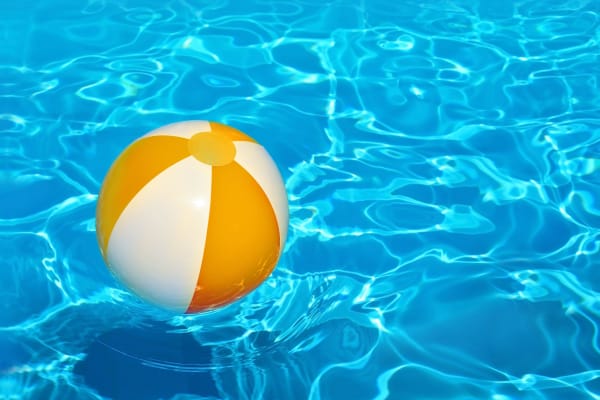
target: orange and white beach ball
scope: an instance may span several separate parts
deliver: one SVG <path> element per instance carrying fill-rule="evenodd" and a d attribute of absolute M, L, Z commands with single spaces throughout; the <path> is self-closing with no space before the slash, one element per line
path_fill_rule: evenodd
<path fill-rule="evenodd" d="M 249 136 L 231 127 L 219 123 L 203 121 L 186 121 L 158 128 L 132 143 L 115 161 L 104 180 L 98 199 L 96 222 L 97 236 L 102 254 L 108 266 L 119 279 L 141 297 L 152 303 L 177 312 L 193 313 L 216 308 L 230 303 L 249 293 L 263 282 L 274 269 L 285 243 L 288 224 L 288 201 L 283 180 L 274 162 L 265 149 Z"/>

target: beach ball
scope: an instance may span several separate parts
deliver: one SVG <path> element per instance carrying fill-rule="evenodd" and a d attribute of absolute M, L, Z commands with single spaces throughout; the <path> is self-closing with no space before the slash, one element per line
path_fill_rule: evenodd
<path fill-rule="evenodd" d="M 180 313 L 194 313 L 214 309 L 231 303 L 257 288 L 273 271 L 280 256 L 286 239 L 288 220 L 288 204 L 284 183 L 276 165 L 264 147 L 249 136 L 229 126 L 214 122 L 200 121 L 186 121 L 161 127 L 141 137 L 124 150 L 112 165 L 102 185 L 98 199 L 96 217 L 97 238 L 103 258 L 115 276 L 140 297 L 161 307 Z"/>

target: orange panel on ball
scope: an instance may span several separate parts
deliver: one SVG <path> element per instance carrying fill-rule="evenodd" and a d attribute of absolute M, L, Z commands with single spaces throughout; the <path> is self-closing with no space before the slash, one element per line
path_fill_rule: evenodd
<path fill-rule="evenodd" d="M 145 185 L 165 169 L 190 155 L 188 148 L 188 140 L 183 138 L 171 136 L 153 136 L 137 140 L 121 154 L 109 171 L 105 179 L 111 185 L 103 185 L 99 195 L 96 218 L 97 224 L 97 235 L 102 253 L 105 258 L 109 239 L 112 231 L 120 215 L 128 204 Z"/>
<path fill-rule="evenodd" d="M 256 141 L 251 137 L 236 129 L 226 125 L 220 123 L 214 122 L 210 122 L 211 132 L 216 133 L 214 134 L 224 135 L 228 137 L 233 141 L 245 141 L 252 142 L 256 143 Z"/>
<path fill-rule="evenodd" d="M 228 304 L 255 289 L 273 271 L 279 256 L 280 249 L 278 224 L 272 207 L 263 190 L 247 171 L 237 163 L 233 162 L 225 166 L 213 167 L 210 213 L 204 254 L 196 290 L 187 312 L 192 313 Z"/>

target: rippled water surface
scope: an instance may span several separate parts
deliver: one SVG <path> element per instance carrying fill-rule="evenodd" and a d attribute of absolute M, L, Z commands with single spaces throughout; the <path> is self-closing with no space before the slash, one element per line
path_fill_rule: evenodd
<path fill-rule="evenodd" d="M 0 13 L 0 399 L 577 399 L 600 398 L 600 2 L 595 0 L 549 1 L 326 1 L 256 0 L 188 1 L 47 0 L 14 2 L 3 0 Z M 256 291 L 235 304 L 213 313 L 193 316 L 172 315 L 145 304 L 118 283 L 105 267 L 96 244 L 94 218 L 99 186 L 113 160 L 132 141 L 157 126 L 186 119 L 207 119 L 228 123 L 255 137 L 270 151 L 284 175 L 290 203 L 290 234 L 276 272 Z"/>

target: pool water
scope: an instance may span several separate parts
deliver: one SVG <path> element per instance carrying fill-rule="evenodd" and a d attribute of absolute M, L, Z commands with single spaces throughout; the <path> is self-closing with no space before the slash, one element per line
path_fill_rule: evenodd
<path fill-rule="evenodd" d="M 364 0 L 360 1 L 251 0 L 190 1 L 42 0 L 1 3 L 0 7 L 0 399 L 492 399 L 600 399 L 600 2 L 595 0 L 507 1 Z M 173 315 L 142 302 L 114 279 L 102 261 L 95 237 L 95 208 L 100 185 L 111 163 L 130 142 L 158 126 L 193 118 L 227 123 L 255 137 L 272 154 L 285 180 L 290 206 L 289 238 L 275 273 L 252 294 L 225 308 L 205 315 Z"/>

